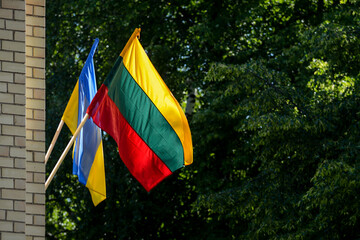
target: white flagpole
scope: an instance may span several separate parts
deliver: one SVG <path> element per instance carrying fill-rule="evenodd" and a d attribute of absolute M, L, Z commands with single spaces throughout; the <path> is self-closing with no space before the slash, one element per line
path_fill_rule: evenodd
<path fill-rule="evenodd" d="M 57 163 L 46 181 L 45 186 L 45 190 L 47 189 L 52 180 L 56 173 L 58 169 L 62 163 L 65 157 L 73 144 L 73 143 L 80 132 L 86 121 L 88 120 L 89 116 L 90 115 L 86 114 L 79 125 L 64 151 L 60 157 Z"/>
<path fill-rule="evenodd" d="M 57 140 L 61 130 L 64 124 L 64 122 L 62 119 L 59 124 L 55 134 L 49 147 L 47 152 L 45 156 L 45 164 L 46 164 L 50 156 L 50 154 L 51 154 Z"/>

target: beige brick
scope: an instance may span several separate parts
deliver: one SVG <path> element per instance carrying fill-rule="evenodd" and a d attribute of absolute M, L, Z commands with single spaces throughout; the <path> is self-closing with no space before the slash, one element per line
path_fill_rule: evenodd
<path fill-rule="evenodd" d="M 32 204 L 26 204 L 26 208 L 27 214 L 37 214 L 41 215 L 45 213 L 45 207 L 44 205 Z"/>
<path fill-rule="evenodd" d="M 25 211 L 25 202 L 23 201 L 15 201 L 14 204 L 14 210 L 17 211 Z"/>
<path fill-rule="evenodd" d="M 45 28 L 43 27 L 35 27 L 34 26 L 33 31 L 34 36 L 39 37 L 45 37 Z"/>
<path fill-rule="evenodd" d="M 33 28 L 35 27 L 27 25 L 26 26 L 25 35 L 28 36 L 33 36 Z"/>
<path fill-rule="evenodd" d="M 15 137 L 15 146 L 24 147 L 26 146 L 26 139 L 23 137 Z"/>
<path fill-rule="evenodd" d="M 29 16 L 26 16 L 26 23 L 27 25 L 38 26 L 45 27 L 45 18 L 43 17 L 31 16 L 27 15 Z"/>
<path fill-rule="evenodd" d="M 15 188 L 18 189 L 25 189 L 25 180 L 23 179 L 15 179 Z"/>
<path fill-rule="evenodd" d="M 45 89 L 45 80 L 43 79 L 27 78 L 27 82 L 26 83 L 28 88 L 40 88 Z"/>
<path fill-rule="evenodd" d="M 45 141 L 45 132 L 35 131 L 34 134 L 34 140 L 41 141 Z"/>
<path fill-rule="evenodd" d="M 7 220 L 13 221 L 24 222 L 25 218 L 25 212 L 13 211 L 8 211 L 7 214 Z"/>
<path fill-rule="evenodd" d="M 7 86 L 8 84 L 4 82 L 0 82 L 0 93 L 7 93 Z"/>
<path fill-rule="evenodd" d="M 27 151 L 26 154 L 26 158 L 27 164 L 29 162 L 33 162 L 33 153 L 35 152 L 31 151 Z M 29 139 L 26 140 L 29 141 Z M 28 173 L 30 173 L 29 171 Z M 31 180 L 30 182 L 32 182 Z"/>
<path fill-rule="evenodd" d="M 24 115 L 25 113 L 25 107 L 23 106 L 14 105 L 2 104 L 2 113 L 21 115 Z"/>
<path fill-rule="evenodd" d="M 41 58 L 45 58 L 45 49 L 43 48 L 34 48 L 34 56 L 37 57 Z M 39 67 L 41 66 L 36 66 Z M 44 59 L 43 61 L 45 61 Z"/>
<path fill-rule="evenodd" d="M 34 161 L 37 162 L 44 162 L 45 156 L 45 152 L 34 152 Z"/>
<path fill-rule="evenodd" d="M 34 78 L 38 78 L 45 79 L 45 69 L 38 68 L 34 68 L 33 71 Z"/>
<path fill-rule="evenodd" d="M 33 223 L 33 216 L 28 214 L 27 214 L 25 218 L 25 223 L 28 225 L 32 225 Z M 28 239 L 31 240 L 33 239 Z M 28 240 L 27 238 L 26 240 Z"/>
<path fill-rule="evenodd" d="M 24 64 L 20 63 L 6 62 L 2 62 L 2 71 L 12 72 L 25 73 L 25 68 Z"/>
<path fill-rule="evenodd" d="M 6 215 L 6 211 L 4 210 L 0 210 L 0 218 L 1 220 L 5 220 Z"/>
<path fill-rule="evenodd" d="M 8 188 L 13 189 L 14 187 L 14 183 L 13 179 L 0 178 L 0 189 Z M 1 205 L 0 207 L 1 209 Z"/>
<path fill-rule="evenodd" d="M 25 200 L 26 204 L 29 203 L 33 203 L 33 194 L 31 193 L 26 192 L 25 196 Z"/>
<path fill-rule="evenodd" d="M 16 31 L 15 34 L 15 39 L 14 37 L 15 41 L 17 41 L 25 42 L 25 32 L 20 32 Z"/>
<path fill-rule="evenodd" d="M 45 151 L 45 144 L 44 142 L 30 141 L 28 139 L 27 143 L 28 141 L 29 145 L 27 145 L 27 150 L 32 151 Z"/>
<path fill-rule="evenodd" d="M 13 82 L 14 80 L 14 75 L 12 73 L 0 72 L 0 81 L 3 82 Z"/>
<path fill-rule="evenodd" d="M 33 160 L 33 152 L 31 151 L 27 151 L 26 154 L 26 159 L 27 163 L 28 161 L 32 162 Z M 27 140 L 28 142 L 28 139 Z"/>
<path fill-rule="evenodd" d="M 2 8 L 16 9 L 25 10 L 25 1 L 19 0 L 2 0 Z"/>
<path fill-rule="evenodd" d="M 15 168 L 18 168 L 25 169 L 26 164 L 26 160 L 23 158 L 15 158 Z"/>
<path fill-rule="evenodd" d="M 45 109 L 45 100 L 41 99 L 27 99 L 26 102 L 26 107 L 32 109 Z M 32 129 L 31 126 L 30 129 Z M 30 124 L 32 124 L 31 122 Z M 37 129 L 36 127 L 35 129 Z"/>
<path fill-rule="evenodd" d="M 31 130 L 26 130 L 26 139 L 33 139 L 33 131 Z"/>
<path fill-rule="evenodd" d="M 15 52 L 15 62 L 18 62 L 25 63 L 25 53 L 21 53 Z"/>
<path fill-rule="evenodd" d="M 45 99 L 45 89 L 34 89 L 34 98 L 39 99 Z"/>
<path fill-rule="evenodd" d="M 0 28 L 5 28 L 5 20 L 4 19 L 0 19 Z M 0 10 L 1 10 L 1 9 L 0 8 Z"/>
<path fill-rule="evenodd" d="M 27 183 L 26 186 L 26 190 L 28 193 L 44 193 L 45 191 L 45 185 L 42 183 Z M 34 194 L 36 195 L 38 194 Z"/>
<path fill-rule="evenodd" d="M 34 173 L 32 172 L 27 171 L 26 176 L 26 181 L 29 182 L 35 182 L 33 181 L 34 177 Z"/>
<path fill-rule="evenodd" d="M 0 156 L 8 157 L 10 152 L 10 150 L 8 146 L 0 146 Z"/>
<path fill-rule="evenodd" d="M 0 14 L 1 18 L 12 19 L 13 17 L 13 11 L 9 9 L 6 9 L 0 8 Z"/>
<path fill-rule="evenodd" d="M 26 60 L 26 66 L 31 67 L 45 68 L 45 60 L 40 58 L 31 57 L 27 57 Z M 34 49 L 34 54 L 36 57 L 36 53 L 35 50 L 37 49 Z"/>
<path fill-rule="evenodd" d="M 28 36 L 26 38 L 26 46 L 40 47 L 44 48 L 45 46 L 45 38 L 36 37 L 32 37 Z"/>
<path fill-rule="evenodd" d="M 45 15 L 45 7 L 38 6 L 34 6 L 34 15 L 39 16 L 40 16 L 44 17 Z"/>
<path fill-rule="evenodd" d="M 10 93 L 25 94 L 25 86 L 22 84 L 13 84 L 9 83 L 8 86 L 8 92 Z"/>
<path fill-rule="evenodd" d="M 29 98 L 34 98 L 34 93 L 33 95 L 34 89 L 30 88 L 26 88 L 26 97 Z M 30 111 L 32 111 L 31 109 Z"/>
<path fill-rule="evenodd" d="M 33 77 L 33 68 L 31 67 L 26 66 L 26 74 L 25 72 L 26 77 L 30 77 L 29 78 Z"/>
<path fill-rule="evenodd" d="M 39 215 L 35 215 L 34 218 L 34 224 L 37 225 L 44 226 L 45 224 L 45 216 Z"/>
<path fill-rule="evenodd" d="M 45 181 L 45 173 L 34 173 L 33 177 L 33 181 L 37 183 L 44 183 Z M 45 158 L 41 159 L 44 160 L 44 159 Z"/>
<path fill-rule="evenodd" d="M 26 3 L 29 4 L 34 5 L 45 6 L 45 0 L 26 0 Z"/>
<path fill-rule="evenodd" d="M 25 222 L 15 222 L 14 225 L 14 232 L 25 232 Z M 24 218 L 25 220 L 25 217 Z"/>
<path fill-rule="evenodd" d="M 23 190 L 4 189 L 2 191 L 2 198 L 4 199 L 21 200 L 25 200 L 25 191 Z"/>
<path fill-rule="evenodd" d="M 10 147 L 10 155 L 11 157 L 15 157 L 24 158 L 26 155 L 25 148 L 15 147 Z"/>
<path fill-rule="evenodd" d="M 4 128 L 8 127 L 4 125 L 13 125 L 14 123 L 14 117 L 13 115 L 1 114 L 0 115 L 0 124 L 4 124 L 3 128 Z M 0 129 L 0 135 L 1 133 L 1 127 Z"/>
<path fill-rule="evenodd" d="M 27 15 L 31 15 L 34 13 L 33 9 L 34 11 L 34 6 L 32 5 L 26 4 L 25 11 Z"/>
<path fill-rule="evenodd" d="M 25 31 L 25 22 L 23 21 L 6 20 L 5 20 L 5 28 L 9 30 L 24 31 Z"/>
<path fill-rule="evenodd" d="M 44 129 L 45 125 L 45 122 L 41 120 L 34 120 L 28 119 L 26 125 L 27 125 L 27 129 L 29 130 L 33 129 L 31 130 L 40 130 Z"/>
<path fill-rule="evenodd" d="M 45 226 L 39 226 L 27 225 L 26 228 L 26 233 L 27 235 L 36 236 L 44 236 L 45 234 Z"/>
<path fill-rule="evenodd" d="M 1 94 L 0 95 L 0 103 L 14 103 L 14 94 L 3 93 Z"/>
<path fill-rule="evenodd" d="M 8 200 L 0 199 L 0 209 L 9 210 L 13 210 L 13 202 L 12 200 Z"/>
<path fill-rule="evenodd" d="M 24 22 L 25 18 L 25 12 L 23 11 L 15 10 L 14 13 L 15 19 L 18 20 L 23 20 Z"/>
<path fill-rule="evenodd" d="M 19 94 L 15 94 L 15 103 L 18 104 L 25 105 L 26 100 L 25 99 L 25 95 Z"/>
<path fill-rule="evenodd" d="M 21 83 L 25 84 L 25 75 L 23 74 L 19 74 L 15 73 L 15 81 L 13 82 L 17 83 Z"/>
<path fill-rule="evenodd" d="M 42 162 L 28 162 L 27 161 L 26 166 L 27 171 L 31 172 L 44 173 L 45 171 L 45 164 Z"/>
<path fill-rule="evenodd" d="M 17 126 L 25 126 L 25 118 L 24 116 L 20 116 L 16 115 L 14 119 L 14 124 Z"/>
<path fill-rule="evenodd" d="M 8 232 L 5 232 L 1 233 L 1 235 L 2 239 L 11 240 L 25 240 L 25 236 L 24 233 L 18 233 Z"/>
<path fill-rule="evenodd" d="M 29 119 L 34 119 L 34 109 L 31 109 L 27 108 L 26 111 L 26 118 Z M 27 92 L 26 96 L 29 96 L 34 92 L 32 90 L 34 89 L 27 89 L 26 92 Z M 30 92 L 31 94 L 29 94 Z"/>
<path fill-rule="evenodd" d="M 6 178 L 23 179 L 24 177 L 24 169 L 7 168 L 3 168 L 2 171 L 2 177 Z"/>
<path fill-rule="evenodd" d="M 6 93 L 7 91 L 7 83 L 3 82 L 0 82 L 0 92 L 2 92 Z"/>
<path fill-rule="evenodd" d="M 45 120 L 45 111 L 43 110 L 34 110 L 34 119 L 41 120 Z"/>
<path fill-rule="evenodd" d="M 14 160 L 12 158 L 6 157 L 0 157 L 0 167 L 6 167 L 13 168 L 14 164 Z"/>
<path fill-rule="evenodd" d="M 46 238 L 44 237 L 34 237 L 34 238 L 30 240 L 46 240 Z"/>
<path fill-rule="evenodd" d="M 13 40 L 13 31 L 8 30 L 4 30 L 0 29 L 0 39 Z"/>
<path fill-rule="evenodd" d="M 24 52 L 25 50 L 25 44 L 22 42 L 6 41 L 2 41 L 2 49 L 5 50 L 16 51 L 20 52 Z"/>
<path fill-rule="evenodd" d="M 46 240 L 46 238 L 44 237 L 36 236 L 32 239 L 30 240 Z"/>
<path fill-rule="evenodd" d="M 9 232 L 13 231 L 13 226 L 12 222 L 6 221 L 0 221 L 0 232 L 4 231 L 8 231 Z"/>
<path fill-rule="evenodd" d="M 8 126 L 3 129 L 2 128 L 2 133 L 6 135 L 19 136 L 24 136 L 25 134 L 25 129 L 23 127 L 17 126 Z"/>
<path fill-rule="evenodd" d="M 7 61 L 13 61 L 13 52 L 9 51 L 0 51 L 0 60 Z"/>
<path fill-rule="evenodd" d="M 25 95 L 17 94 L 15 94 L 15 104 L 20 104 L 25 105 Z"/>
<path fill-rule="evenodd" d="M 14 143 L 14 137 L 12 136 L 1 136 L 0 141 L 0 145 L 7 146 L 12 146 Z"/>

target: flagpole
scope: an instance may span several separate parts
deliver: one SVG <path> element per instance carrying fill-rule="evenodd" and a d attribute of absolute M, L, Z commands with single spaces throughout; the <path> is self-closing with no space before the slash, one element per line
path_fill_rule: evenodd
<path fill-rule="evenodd" d="M 64 120 L 63 122 L 62 118 L 59 124 L 55 134 L 49 147 L 47 152 L 45 156 L 45 164 L 46 164 L 54 147 L 59 135 L 64 124 Z"/>
<path fill-rule="evenodd" d="M 45 186 L 45 190 L 47 189 L 52 180 L 56 173 L 58 169 L 62 163 L 65 157 L 73 144 L 73 143 L 80 132 L 80 131 L 89 117 L 90 116 L 86 113 L 84 117 L 79 125 L 71 139 L 68 144 L 64 151 L 60 157 L 57 163 L 46 181 Z"/>

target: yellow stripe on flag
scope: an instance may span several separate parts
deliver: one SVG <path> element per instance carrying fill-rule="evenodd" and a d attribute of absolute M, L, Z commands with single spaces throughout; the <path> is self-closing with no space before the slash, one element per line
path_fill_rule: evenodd
<path fill-rule="evenodd" d="M 96 206 L 102 201 L 106 199 L 106 194 L 105 173 L 103 151 L 102 141 L 101 141 L 95 156 L 87 181 L 86 186 L 89 190 L 94 204 Z"/>
<path fill-rule="evenodd" d="M 70 130 L 72 134 L 74 134 L 77 128 L 78 120 L 78 108 L 79 88 L 79 81 L 77 81 L 76 85 L 72 93 L 69 101 L 63 114 L 62 119 L 66 124 Z"/>

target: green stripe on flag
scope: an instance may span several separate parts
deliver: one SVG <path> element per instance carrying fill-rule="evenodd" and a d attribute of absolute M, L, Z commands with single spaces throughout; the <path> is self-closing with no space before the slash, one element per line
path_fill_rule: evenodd
<path fill-rule="evenodd" d="M 127 121 L 144 141 L 167 166 L 172 172 L 180 168 L 184 165 L 184 156 L 182 143 L 176 133 L 146 94 L 138 85 L 122 63 L 122 57 L 119 57 L 116 62 L 105 83 L 109 90 L 108 95 L 114 102 Z M 114 79 L 119 79 L 116 81 L 112 79 Z"/>

